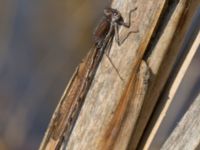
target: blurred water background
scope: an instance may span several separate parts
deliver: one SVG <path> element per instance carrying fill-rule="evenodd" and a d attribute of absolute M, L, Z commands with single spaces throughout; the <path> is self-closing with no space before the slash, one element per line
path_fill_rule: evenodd
<path fill-rule="evenodd" d="M 24 149 L 33 150 L 38 148 L 51 116 L 64 90 L 67 83 L 75 68 L 90 48 L 92 36 L 92 32 L 103 12 L 103 8 L 108 5 L 108 1 L 90 0 L 63 0 L 59 1 L 51 0 L 0 0 L 0 150 L 13 149 L 17 150 Z"/>

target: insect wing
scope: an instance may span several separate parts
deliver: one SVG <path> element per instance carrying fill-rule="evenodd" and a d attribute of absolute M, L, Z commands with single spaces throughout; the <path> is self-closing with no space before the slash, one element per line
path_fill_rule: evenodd
<path fill-rule="evenodd" d="M 95 44 L 96 45 L 100 46 L 102 43 L 102 42 L 107 34 L 109 30 L 110 26 L 110 22 L 105 18 L 103 19 L 102 20 L 97 27 L 94 32 L 93 40 Z"/>

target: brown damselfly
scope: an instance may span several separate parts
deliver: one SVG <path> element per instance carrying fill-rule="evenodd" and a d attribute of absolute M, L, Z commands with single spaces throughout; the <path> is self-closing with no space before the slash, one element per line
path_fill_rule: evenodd
<path fill-rule="evenodd" d="M 41 149 L 51 148 L 54 149 L 59 149 L 63 140 L 67 143 L 70 135 L 72 131 L 77 118 L 93 79 L 99 65 L 104 54 L 109 60 L 121 80 L 123 80 L 120 74 L 110 58 L 109 55 L 110 48 L 109 47 L 112 43 L 113 39 L 115 39 L 119 46 L 125 41 L 129 34 L 134 33 L 139 31 L 133 31 L 129 32 L 127 36 L 122 40 L 120 40 L 118 30 L 120 25 L 128 28 L 130 27 L 130 21 L 131 13 L 135 11 L 137 7 L 130 11 L 129 16 L 129 22 L 125 23 L 122 16 L 118 10 L 111 8 L 105 8 L 104 11 L 104 16 L 97 27 L 93 35 L 94 44 L 93 44 L 92 49 L 88 54 L 84 60 L 80 63 L 75 72 L 67 88 L 62 97 L 60 102 L 57 107 L 53 117 L 50 123 L 49 128 L 40 148 Z M 55 142 L 50 142 L 51 139 Z"/>

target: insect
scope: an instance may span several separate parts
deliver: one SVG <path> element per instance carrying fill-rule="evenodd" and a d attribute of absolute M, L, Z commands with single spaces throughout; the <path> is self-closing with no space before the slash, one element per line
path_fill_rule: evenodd
<path fill-rule="evenodd" d="M 130 11 L 129 16 L 129 22 L 127 23 L 125 23 L 123 18 L 121 14 L 118 10 L 111 8 L 105 8 L 104 11 L 104 17 L 99 24 L 96 29 L 93 35 L 95 37 L 93 38 L 95 45 L 99 48 L 105 47 L 106 43 L 111 36 L 115 34 L 115 39 L 119 46 L 124 42 L 127 37 L 120 41 L 119 36 L 119 31 L 118 33 L 119 26 L 123 26 L 127 28 L 129 28 L 130 27 L 131 13 L 137 10 L 137 7 L 136 7 Z M 139 31 L 137 30 L 129 32 L 127 36 L 131 33 L 135 33 Z"/>
<path fill-rule="evenodd" d="M 57 110 L 54 112 L 55 116 L 50 124 L 50 131 L 46 137 L 40 149 L 46 149 L 43 147 L 49 147 L 49 143 L 53 149 L 59 149 L 64 139 L 67 146 L 70 135 L 72 131 L 81 109 L 88 91 L 92 82 L 97 69 L 102 58 L 106 54 L 110 61 L 112 65 L 118 74 L 121 79 L 122 79 L 117 69 L 109 57 L 109 48 L 105 48 L 111 44 L 111 42 L 114 37 L 119 46 L 125 41 L 129 34 L 134 33 L 139 31 L 132 31 L 128 33 L 127 37 L 120 41 L 118 31 L 119 26 L 123 26 L 129 29 L 130 25 L 130 21 L 131 13 L 137 9 L 137 7 L 130 11 L 129 16 L 129 23 L 125 23 L 119 11 L 115 9 L 109 8 L 104 9 L 104 17 L 99 24 L 96 29 L 93 36 L 94 42 L 92 49 L 89 53 L 85 60 L 79 65 L 66 90 L 61 100 Z M 51 145 L 50 139 L 54 139 L 52 140 L 57 142 Z"/>
<path fill-rule="evenodd" d="M 96 48 L 100 50 L 100 55 L 103 55 L 107 45 L 109 41 L 113 41 L 112 40 L 115 35 L 115 39 L 118 45 L 120 46 L 126 39 L 131 33 L 135 33 L 139 31 L 137 30 L 129 32 L 125 38 L 121 40 L 120 41 L 119 34 L 119 26 L 123 26 L 127 28 L 129 28 L 130 27 L 131 13 L 137 10 L 137 7 L 136 7 L 130 11 L 129 16 L 129 22 L 127 23 L 125 23 L 123 18 L 121 14 L 118 10 L 111 8 L 105 8 L 104 11 L 104 16 L 103 18 L 97 27 L 93 35 L 94 45 L 95 43 Z M 118 74 L 121 79 L 123 80 L 118 71 L 118 70 L 113 63 L 109 56 L 110 49 L 107 49 L 107 52 L 105 53 L 112 65 Z"/>

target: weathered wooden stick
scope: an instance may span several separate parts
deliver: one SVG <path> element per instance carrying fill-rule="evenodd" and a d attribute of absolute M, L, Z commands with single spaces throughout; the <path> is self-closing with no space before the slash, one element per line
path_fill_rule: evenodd
<path fill-rule="evenodd" d="M 143 60 L 145 52 L 147 52 L 147 47 L 150 43 L 151 38 L 155 30 L 165 6 L 166 0 L 116 0 L 112 2 L 112 7 L 120 11 L 125 21 L 128 22 L 128 14 L 136 5 L 138 9 L 135 14 L 131 19 L 131 26 L 129 30 L 121 28 L 120 32 L 120 36 L 124 36 L 137 28 L 139 29 L 139 33 L 131 34 L 121 46 L 118 46 L 114 40 L 110 50 L 110 57 L 123 79 L 121 80 L 107 57 L 103 57 L 90 87 L 86 91 L 83 85 L 84 78 L 88 73 L 85 67 L 90 66 L 91 59 L 94 54 L 91 51 L 88 56 L 82 63 L 69 84 L 53 116 L 40 148 L 41 149 L 80 149 L 84 150 L 95 149 L 127 149 L 130 145 L 130 138 L 140 112 L 143 101 L 146 96 L 146 92 L 148 87 L 149 70 L 147 65 Z M 82 94 L 85 95 L 83 105 L 79 108 L 80 112 L 77 119 L 70 128 L 70 132 L 67 132 L 70 124 L 71 124 L 69 115 L 74 109 L 76 105 L 74 104 Z"/>
<path fill-rule="evenodd" d="M 121 82 L 117 76 L 115 77 L 113 73 L 117 75 L 111 67 L 108 60 L 104 58 L 98 70 L 91 88 L 87 95 L 85 101 L 78 119 L 69 140 L 67 144 L 63 144 L 63 148 L 70 149 L 116 149 L 121 148 L 126 149 L 129 142 L 129 138 L 124 138 L 127 140 L 123 142 L 122 147 L 118 147 L 115 145 L 120 145 L 120 143 L 116 142 L 116 139 L 123 139 L 124 137 L 122 129 L 127 129 L 124 127 L 134 128 L 134 124 L 129 124 L 129 122 L 124 123 L 125 114 L 127 114 L 128 107 L 130 102 L 127 102 L 128 99 L 134 102 L 134 96 L 132 99 L 128 98 L 126 93 L 131 93 L 127 91 L 131 85 L 136 81 L 136 76 L 143 56 L 151 37 L 164 6 L 165 1 L 157 1 L 156 5 L 151 1 L 137 1 L 137 3 L 133 3 L 129 1 L 124 1 L 121 4 L 120 1 L 114 1 L 113 7 L 118 9 L 122 14 L 122 16 L 126 16 L 132 8 L 136 5 L 138 8 L 134 22 L 131 24 L 139 28 L 139 33 L 131 35 L 126 41 L 123 45 L 119 46 L 114 43 L 111 48 L 111 58 L 119 70 L 120 73 L 124 79 L 124 82 Z M 125 35 L 126 31 L 122 29 L 119 35 Z M 126 136 L 129 137 L 131 136 L 131 131 L 126 134 Z M 135 117 L 135 114 L 129 113 L 130 117 Z M 108 142 L 103 142 L 106 140 L 105 137 L 108 138 Z M 134 29 L 132 28 L 130 31 Z"/>
<path fill-rule="evenodd" d="M 194 101 L 192 105 L 191 105 L 189 109 L 178 124 L 170 136 L 164 144 L 161 149 L 164 150 L 173 150 L 177 149 L 186 150 L 190 149 L 191 150 L 195 150 L 199 146 L 200 140 L 200 108 L 200 95 L 198 95 L 198 96 Z"/>
<path fill-rule="evenodd" d="M 155 84 L 149 94 L 149 97 L 144 106 L 145 111 L 143 111 L 143 116 L 139 122 L 143 125 L 146 120 L 147 120 L 150 113 L 149 110 L 155 103 L 154 101 L 158 99 L 159 96 L 161 91 L 156 89 L 161 89 L 165 82 L 174 64 L 177 60 L 178 54 L 179 56 L 182 48 L 183 48 L 183 44 L 186 34 L 187 34 L 192 21 L 192 17 L 195 13 L 200 3 L 200 1 L 190 0 L 192 1 L 180 1 L 180 2 L 174 9 L 174 11 L 168 11 L 171 15 L 167 25 L 166 26 L 163 31 L 162 35 L 159 39 L 154 50 L 153 50 L 155 54 L 152 53 L 152 55 L 149 60 L 148 63 L 152 71 L 156 74 L 158 73 L 158 75 Z M 146 127 L 145 133 L 143 137 L 142 141 L 140 141 L 140 149 L 148 149 L 151 145 L 151 143 L 159 127 L 159 125 L 162 120 L 167 108 L 165 107 L 159 118 L 156 116 L 159 116 L 160 112 L 160 111 L 154 114 L 154 116 L 151 116 L 151 122 L 148 122 L 148 127 Z M 161 66 L 158 72 L 157 67 L 156 61 L 158 57 L 159 57 L 163 56 L 165 57 Z M 137 128 L 137 133 L 133 134 L 135 135 L 136 142 L 138 139 L 138 133 L 142 131 L 141 130 L 142 126 L 138 126 L 140 129 Z M 166 54 L 165 50 L 165 43 L 169 43 L 168 42 L 169 40 L 172 41 L 168 45 L 166 44 L 167 52 Z M 190 51 L 188 49 L 187 52 L 184 52 L 185 54 Z M 156 51 L 160 51 L 160 53 L 156 53 Z M 166 56 L 163 55 L 163 51 L 165 53 Z M 182 61 L 185 58 L 181 58 Z M 167 100 L 168 103 L 171 100 Z M 156 124 L 155 123 L 155 119 L 156 121 L 157 119 Z M 147 108 L 146 106 L 148 106 L 148 110 Z M 177 67 L 176 70 L 178 69 Z"/>
<path fill-rule="evenodd" d="M 152 50 L 152 52 L 149 56 L 147 63 L 154 76 L 151 76 L 148 93 L 143 105 L 140 116 L 134 131 L 130 145 L 131 149 L 135 149 L 137 147 L 140 140 L 146 127 L 153 110 L 160 95 L 170 73 L 178 56 L 178 54 L 181 48 L 184 37 L 187 31 L 188 23 L 190 22 L 185 22 L 185 17 L 187 13 L 188 8 L 191 4 L 196 2 L 191 0 L 190 1 L 186 0 L 181 0 L 177 3 L 176 1 L 172 2 L 168 9 L 168 18 L 170 15 L 170 18 L 166 20 L 163 17 L 164 27 L 160 28 L 161 35 L 157 37 L 155 45 Z M 145 139 L 139 144 L 143 145 L 145 143 Z M 146 136 L 144 138 L 147 138 L 147 134 Z M 144 146 L 139 146 L 142 147 Z"/>
<path fill-rule="evenodd" d="M 167 112 L 170 107 L 172 102 L 173 102 L 175 95 L 179 87 L 182 82 L 184 75 L 185 75 L 188 68 L 192 61 L 195 54 L 198 50 L 198 48 L 200 41 L 200 31 L 196 38 L 190 38 L 190 42 L 184 45 L 193 45 L 191 47 L 182 53 L 184 53 L 188 52 L 185 58 L 181 58 L 185 60 L 177 62 L 180 63 L 180 67 L 176 68 L 177 71 L 178 69 L 177 73 L 174 72 L 176 75 L 173 76 L 173 80 L 172 78 L 170 79 L 174 81 L 169 83 L 168 82 L 168 87 L 165 91 L 167 94 L 163 97 L 162 98 L 161 97 L 163 104 L 158 106 L 162 107 L 162 110 L 155 113 L 156 119 L 156 123 L 152 122 L 153 125 L 150 125 L 154 127 L 149 129 L 150 131 L 149 135 L 144 135 L 148 137 L 146 141 L 145 139 L 145 144 L 143 149 L 149 149 L 153 140 L 154 140 L 156 134 L 161 124 L 165 117 Z M 188 18 L 187 17 L 186 21 L 189 19 L 189 23 L 191 19 L 191 18 Z M 190 7 L 194 10 L 196 9 L 194 7 Z M 194 11 L 190 12 L 194 14 Z M 177 145 L 180 143 L 176 143 Z M 192 10 L 187 10 L 190 11 Z M 159 116 L 158 114 L 159 112 Z M 155 120 L 154 118 L 153 120 Z"/>

